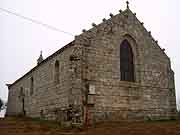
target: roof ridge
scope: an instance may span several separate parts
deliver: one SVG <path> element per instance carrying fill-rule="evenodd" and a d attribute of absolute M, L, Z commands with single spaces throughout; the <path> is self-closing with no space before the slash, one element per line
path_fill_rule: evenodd
<path fill-rule="evenodd" d="M 22 76 L 11 84 L 6 84 L 8 87 L 9 88 L 19 81 L 23 78 L 31 73 L 36 69 L 42 65 L 43 64 L 47 62 L 48 60 L 53 58 L 62 52 L 66 49 L 74 45 L 74 40 L 64 46 L 62 47 L 58 50 L 49 56 L 40 63 L 34 67 Z"/>

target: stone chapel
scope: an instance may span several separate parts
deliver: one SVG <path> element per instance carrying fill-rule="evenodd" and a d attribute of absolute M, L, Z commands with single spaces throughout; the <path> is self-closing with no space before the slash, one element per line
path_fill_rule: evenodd
<path fill-rule="evenodd" d="M 36 117 L 49 120 L 56 120 L 60 122 L 83 123 L 81 124 L 94 123 L 108 121 L 135 120 L 160 119 L 168 119 L 176 116 L 176 103 L 174 79 L 174 73 L 171 67 L 170 58 L 166 55 L 165 50 L 160 47 L 157 42 L 152 36 L 150 31 L 147 31 L 142 22 L 137 19 L 136 14 L 131 11 L 127 1 L 127 8 L 116 15 L 110 14 L 110 19 L 103 19 L 102 23 L 98 24 L 93 23 L 91 30 L 83 30 L 81 34 L 76 36 L 74 40 L 57 51 L 45 59 L 40 55 L 36 66 L 23 76 L 11 84 L 7 84 L 9 92 L 6 116 L 15 116 L 20 115 L 28 117 Z"/>

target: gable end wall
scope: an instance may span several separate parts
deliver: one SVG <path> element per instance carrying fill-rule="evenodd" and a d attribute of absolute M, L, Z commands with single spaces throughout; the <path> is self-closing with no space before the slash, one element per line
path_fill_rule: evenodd
<path fill-rule="evenodd" d="M 76 42 L 84 46 L 85 55 L 83 56 L 84 60 L 83 62 L 84 66 L 83 76 L 84 84 L 84 89 L 88 90 L 85 85 L 92 85 L 95 87 L 96 95 L 88 95 L 89 99 L 92 99 L 95 104 L 86 106 L 86 118 L 89 122 L 112 121 L 128 120 L 160 119 L 167 119 L 176 115 L 176 108 L 174 80 L 174 74 L 171 68 L 170 60 L 160 47 L 157 44 L 151 36 L 130 10 L 126 10 L 121 14 L 119 14 L 83 33 L 76 38 Z M 127 39 L 131 45 L 134 54 L 135 82 L 129 82 L 121 81 L 120 76 L 120 44 L 125 39 Z"/>

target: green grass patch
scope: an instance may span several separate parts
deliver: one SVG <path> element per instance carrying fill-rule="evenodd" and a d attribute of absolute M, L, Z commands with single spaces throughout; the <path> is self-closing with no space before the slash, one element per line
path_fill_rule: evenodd
<path fill-rule="evenodd" d="M 177 121 L 177 118 L 173 117 L 166 118 L 164 117 L 145 117 L 145 121 L 148 122 L 166 122 L 173 121 Z"/>

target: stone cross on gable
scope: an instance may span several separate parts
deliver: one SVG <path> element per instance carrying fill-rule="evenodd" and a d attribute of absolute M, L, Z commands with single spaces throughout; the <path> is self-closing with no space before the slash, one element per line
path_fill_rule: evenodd
<path fill-rule="evenodd" d="M 129 8 L 129 1 L 126 1 L 127 7 L 128 10 Z"/>

